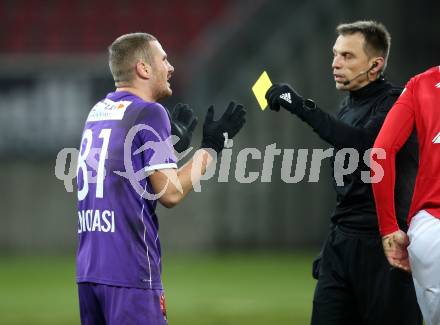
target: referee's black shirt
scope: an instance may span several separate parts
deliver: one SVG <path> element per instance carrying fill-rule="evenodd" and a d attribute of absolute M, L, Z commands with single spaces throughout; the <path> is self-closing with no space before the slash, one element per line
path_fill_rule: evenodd
<path fill-rule="evenodd" d="M 341 104 L 337 117 L 332 116 L 319 109 L 303 113 L 300 117 L 313 128 L 315 132 L 337 150 L 344 148 L 355 148 L 359 154 L 359 166 L 352 174 L 344 176 L 343 186 L 338 186 L 333 178 L 334 187 L 337 195 L 337 204 L 331 219 L 334 224 L 350 228 L 354 230 L 378 231 L 378 224 L 371 184 L 364 183 L 361 178 L 361 171 L 369 171 L 369 167 L 365 165 L 363 158 L 364 152 L 372 147 L 387 114 L 400 94 L 402 89 L 387 82 L 383 77 L 356 91 L 351 91 Z M 403 230 L 407 230 L 406 221 L 417 171 L 418 153 L 418 147 L 414 132 L 396 158 L 396 187 L 395 191 L 396 203 L 396 208 L 399 224 Z"/>

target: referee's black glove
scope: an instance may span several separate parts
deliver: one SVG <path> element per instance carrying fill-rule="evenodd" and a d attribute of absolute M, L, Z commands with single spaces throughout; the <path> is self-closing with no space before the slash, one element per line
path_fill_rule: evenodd
<path fill-rule="evenodd" d="M 186 150 L 189 146 L 191 142 L 192 134 L 197 124 L 198 120 L 194 115 L 193 110 L 186 104 L 178 103 L 176 105 L 171 113 L 170 119 L 171 125 L 171 134 L 178 137 L 178 142 L 174 144 L 174 149 L 180 153 Z"/>
<path fill-rule="evenodd" d="M 231 100 L 226 110 L 218 121 L 214 121 L 214 107 L 211 105 L 208 110 L 203 127 L 203 135 L 201 147 L 204 148 L 212 148 L 218 153 L 223 149 L 225 140 L 224 133 L 227 133 L 228 138 L 232 139 L 240 130 L 246 122 L 245 118 L 246 110 L 241 104 L 237 104 Z"/>
<path fill-rule="evenodd" d="M 298 114 L 303 108 L 304 99 L 298 94 L 295 91 L 290 85 L 286 84 L 273 84 L 266 93 L 265 97 L 271 110 L 278 111 L 280 110 L 280 106 L 284 107 L 285 109 L 294 114 Z"/>

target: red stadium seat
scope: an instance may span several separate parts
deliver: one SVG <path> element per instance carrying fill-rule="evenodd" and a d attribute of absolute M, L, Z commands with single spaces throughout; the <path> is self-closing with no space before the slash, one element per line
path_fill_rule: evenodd
<path fill-rule="evenodd" d="M 134 0 L 120 3 L 104 0 L 78 1 L 62 0 L 42 2 L 35 0 L 19 1 L 1 2 L 0 10 L 3 20 L 0 25 L 4 41 L 0 43 L 0 53 L 15 53 L 19 52 L 28 53 L 92 53 L 103 52 L 114 38 L 124 33 L 139 31 L 145 31 L 157 36 L 170 52 L 179 52 L 184 50 L 187 46 L 222 10 L 227 2 L 217 0 L 211 1 L 190 1 L 176 0 L 165 2 L 153 2 L 142 0 Z"/>

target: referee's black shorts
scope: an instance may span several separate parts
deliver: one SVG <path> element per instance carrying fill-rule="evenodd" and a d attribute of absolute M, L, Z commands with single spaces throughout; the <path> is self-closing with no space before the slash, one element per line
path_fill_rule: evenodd
<path fill-rule="evenodd" d="M 312 325 L 361 325 L 366 324 L 383 325 L 415 325 L 422 324 L 422 317 L 417 303 L 415 291 L 411 275 L 403 271 L 391 267 L 384 256 L 380 235 L 376 232 L 372 233 L 358 232 L 336 226 L 330 233 L 323 250 L 319 268 L 319 276 L 313 300 Z"/>

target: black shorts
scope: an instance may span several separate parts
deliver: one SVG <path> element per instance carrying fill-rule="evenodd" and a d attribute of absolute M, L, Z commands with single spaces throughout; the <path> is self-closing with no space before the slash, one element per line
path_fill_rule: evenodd
<path fill-rule="evenodd" d="M 403 325 L 422 325 L 422 317 L 417 302 L 412 278 L 410 274 L 390 266 L 384 255 L 380 235 L 376 232 L 370 233 L 351 231 L 337 226 L 331 231 L 323 249 L 319 269 L 319 276 L 314 296 L 312 318 L 311 325 L 330 325 L 335 324 L 342 325 L 346 324 L 355 325 L 369 324 L 380 325 Z"/>

